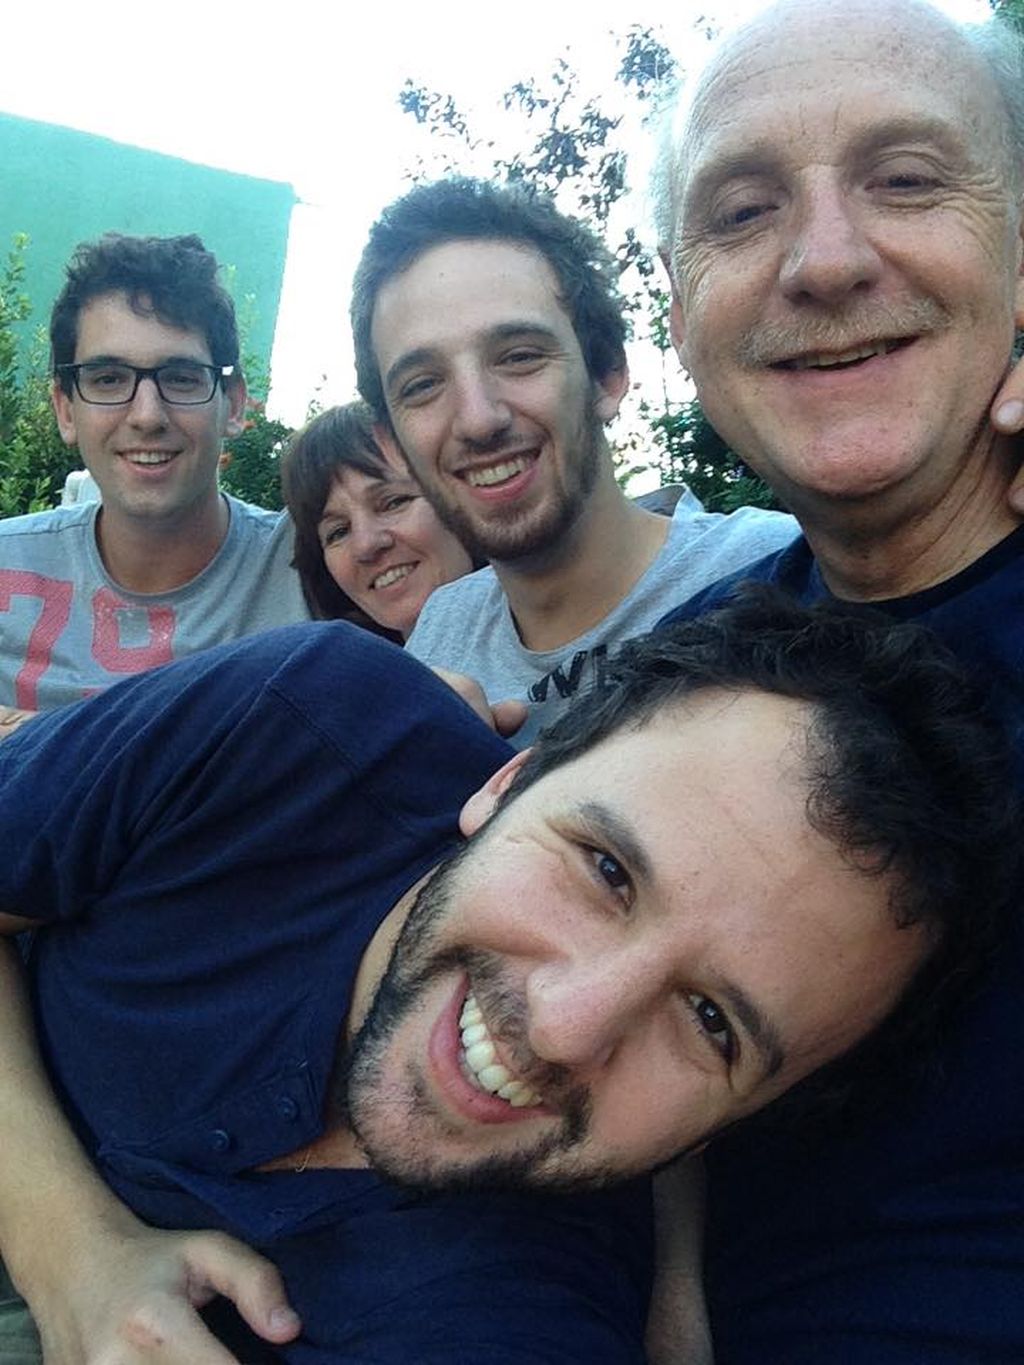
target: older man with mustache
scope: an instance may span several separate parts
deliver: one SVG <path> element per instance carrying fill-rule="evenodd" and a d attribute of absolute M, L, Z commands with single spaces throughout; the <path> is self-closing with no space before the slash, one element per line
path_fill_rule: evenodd
<path fill-rule="evenodd" d="M 673 280 L 672 335 L 708 414 L 730 444 L 775 488 L 801 522 L 804 538 L 740 576 L 774 580 L 805 601 L 836 597 L 928 623 L 980 671 L 1012 730 L 1019 774 L 1024 706 L 1024 529 L 1008 502 L 1020 448 L 986 420 L 1024 318 L 1024 61 L 1019 38 L 996 23 L 965 29 L 918 0 L 782 0 L 725 41 L 681 103 L 660 166 L 662 242 Z M 1019 919 L 1006 936 L 995 975 L 945 1040 L 941 1068 L 930 1083 L 901 1093 L 827 1142 L 797 1146 L 770 1127 L 714 1142 L 709 1153 L 707 1284 L 718 1365 L 968 1365 L 1024 1359 L 1023 1033 L 1024 930 Z M 728 594 L 718 587 L 675 614 L 691 615 Z M 1001 414 L 1010 428 L 1019 415 L 1012 402 Z"/>

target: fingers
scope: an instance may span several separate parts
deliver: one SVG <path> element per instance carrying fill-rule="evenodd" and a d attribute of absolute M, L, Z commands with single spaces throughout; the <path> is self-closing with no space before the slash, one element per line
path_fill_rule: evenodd
<path fill-rule="evenodd" d="M 32 711 L 6 706 L 0 706 L 0 740 L 10 735 L 26 721 L 32 718 L 36 713 Z"/>
<path fill-rule="evenodd" d="M 189 1299 L 199 1307 L 218 1293 L 231 1300 L 244 1320 L 256 1334 L 271 1342 L 282 1343 L 293 1339 L 301 1331 L 301 1321 L 289 1304 L 279 1272 L 271 1263 L 246 1246 L 218 1234 L 202 1234 L 186 1246 L 185 1256 L 189 1279 Z"/>
<path fill-rule="evenodd" d="M 1005 434 L 1017 434 L 1024 426 L 1024 401 L 1017 399 L 1003 399 L 997 398 L 992 410 L 992 421 L 994 426 Z"/>
<path fill-rule="evenodd" d="M 96 1323 L 56 1324 L 56 1331 L 41 1321 L 39 1325 L 44 1365 L 238 1365 L 236 1358 L 210 1333 L 190 1305 L 178 1295 L 162 1294 L 147 1297 L 145 1301 Z M 76 1325 L 85 1327 L 84 1334 L 75 1330 Z"/>
<path fill-rule="evenodd" d="M 1024 359 L 1018 360 L 1004 381 L 992 405 L 991 412 L 991 420 L 996 429 L 1006 434 L 1014 434 L 1024 429 Z"/>
<path fill-rule="evenodd" d="M 528 713 L 526 705 L 521 701 L 512 699 L 495 703 L 491 708 L 493 726 L 500 736 L 507 738 L 517 733 L 525 721 Z"/>

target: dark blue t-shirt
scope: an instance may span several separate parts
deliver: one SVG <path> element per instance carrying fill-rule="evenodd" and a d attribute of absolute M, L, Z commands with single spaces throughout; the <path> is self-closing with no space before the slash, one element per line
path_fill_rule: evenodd
<path fill-rule="evenodd" d="M 397 1190 L 369 1171 L 256 1172 L 253 1168 L 316 1137 L 356 969 L 378 924 L 404 892 L 455 845 L 460 805 L 511 753 L 443 683 L 401 651 L 356 628 L 334 623 L 290 628 L 245 640 L 130 679 L 91 701 L 37 719 L 0 747 L 0 910 L 48 921 L 33 943 L 30 969 L 39 1040 L 57 1090 L 106 1179 L 142 1217 L 161 1226 L 220 1228 L 264 1250 L 280 1267 L 306 1332 L 279 1355 L 290 1362 L 500 1362 L 584 1360 L 639 1363 L 650 1251 L 646 1187 L 572 1199 L 523 1195 L 421 1196 Z"/>
<path fill-rule="evenodd" d="M 963 1013 L 935 1080 L 891 1103 L 884 1113 L 848 1124 L 842 1135 L 809 1147 L 757 1121 L 715 1141 L 708 1153 L 707 1291 L 718 1365 L 1005 1365 L 1024 1360 L 1024 916 L 984 992 Z M 871 605 L 901 619 L 915 618 L 934 628 L 988 685 L 1012 734 L 1018 770 L 1024 780 L 1024 527 L 958 575 L 917 595 Z M 660 624 L 692 617 L 724 600 L 741 580 L 774 581 L 805 602 L 829 596 L 806 542 L 802 540 L 685 603 Z"/>

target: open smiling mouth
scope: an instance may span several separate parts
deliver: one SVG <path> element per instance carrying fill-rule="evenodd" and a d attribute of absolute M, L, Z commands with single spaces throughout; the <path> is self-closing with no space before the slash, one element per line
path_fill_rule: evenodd
<path fill-rule="evenodd" d="M 460 476 L 472 487 L 493 487 L 506 482 L 525 472 L 535 462 L 536 456 L 529 453 L 510 457 L 492 465 L 473 467 L 465 470 Z"/>
<path fill-rule="evenodd" d="M 515 1077 L 498 1059 L 497 1050 L 488 1030 L 474 995 L 468 993 L 458 1021 L 462 1047 L 459 1063 L 466 1079 L 478 1089 L 503 1099 L 513 1108 L 534 1107 L 542 1104 L 542 1099 L 530 1086 Z"/>
<path fill-rule="evenodd" d="M 394 566 L 384 571 L 372 580 L 369 587 L 373 590 L 383 589 L 406 578 L 416 566 L 412 562 L 400 565 Z"/>
<path fill-rule="evenodd" d="M 175 458 L 177 452 L 171 451 L 128 451 L 122 453 L 122 457 L 130 464 L 142 466 L 153 466 L 166 464 Z"/>
<path fill-rule="evenodd" d="M 890 340 L 882 340 L 840 352 L 811 353 L 775 363 L 771 367 L 780 370 L 793 371 L 846 369 L 857 366 L 869 360 L 887 355 L 909 345 L 915 338 L 906 337 Z"/>

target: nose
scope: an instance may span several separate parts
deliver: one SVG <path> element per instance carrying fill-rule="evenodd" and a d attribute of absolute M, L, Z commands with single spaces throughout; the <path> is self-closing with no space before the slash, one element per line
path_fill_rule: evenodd
<path fill-rule="evenodd" d="M 780 282 L 783 293 L 793 302 L 815 301 L 827 304 L 840 302 L 850 294 L 868 290 L 879 278 L 882 266 L 881 259 L 865 231 L 857 207 L 841 184 L 837 183 L 825 172 L 810 185 L 798 204 L 795 231 L 781 267 Z"/>
<path fill-rule="evenodd" d="M 528 978 L 526 988 L 529 1043 L 536 1056 L 549 1063 L 565 1066 L 585 1075 L 600 1069 L 618 1048 L 651 1014 L 665 990 L 664 955 L 634 945 L 585 957 L 578 955 L 556 959 L 537 966 Z"/>
<path fill-rule="evenodd" d="M 456 404 L 453 431 L 457 438 L 471 446 L 487 447 L 500 439 L 511 424 L 511 412 L 501 393 L 499 381 L 485 372 L 473 372 L 460 375 L 455 384 L 455 398 Z"/>
<path fill-rule="evenodd" d="M 349 543 L 356 560 L 363 563 L 371 562 L 394 545 L 394 533 L 376 517 L 358 517 L 353 519 L 349 534 Z"/>
<path fill-rule="evenodd" d="M 131 402 L 129 412 L 129 420 L 132 425 L 148 430 L 165 428 L 168 423 L 166 408 L 152 377 L 145 377 L 140 379 L 135 395 Z"/>

